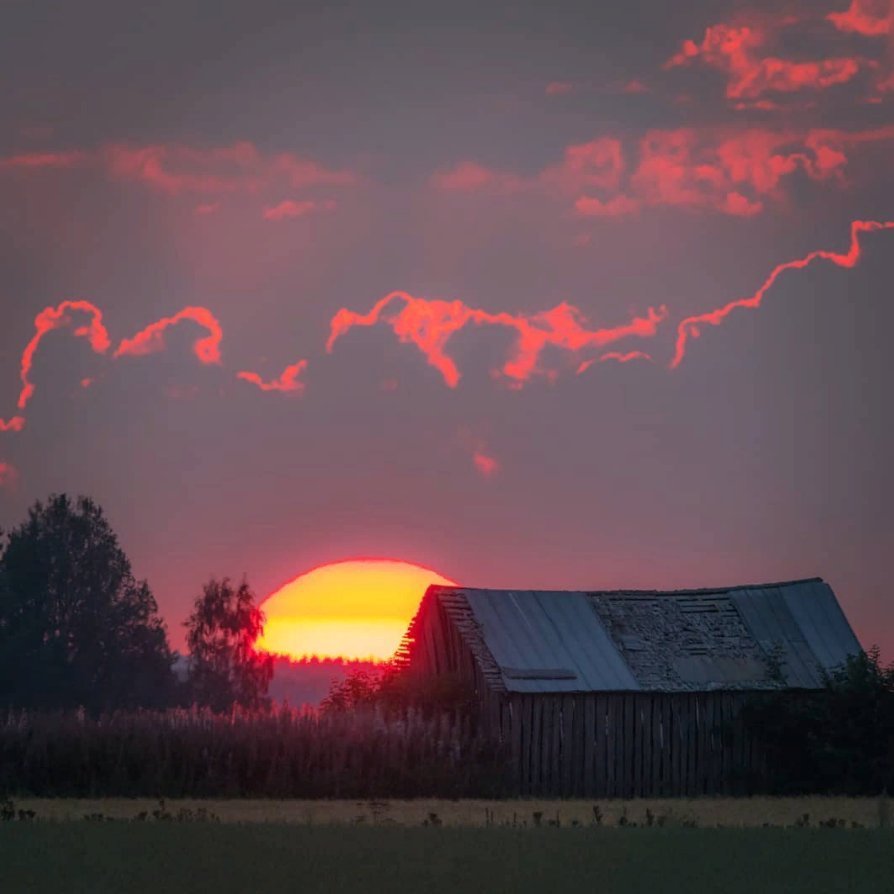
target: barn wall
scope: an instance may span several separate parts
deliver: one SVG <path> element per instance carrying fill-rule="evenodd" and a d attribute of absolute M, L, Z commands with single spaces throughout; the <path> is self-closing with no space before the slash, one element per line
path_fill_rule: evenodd
<path fill-rule="evenodd" d="M 505 695 L 499 706 L 501 740 L 509 747 L 518 795 L 534 796 L 629 798 L 741 794 L 759 786 L 765 775 L 764 759 L 741 722 L 741 711 L 747 697 L 745 693 L 719 692 L 711 693 L 620 693 L 525 695 Z"/>

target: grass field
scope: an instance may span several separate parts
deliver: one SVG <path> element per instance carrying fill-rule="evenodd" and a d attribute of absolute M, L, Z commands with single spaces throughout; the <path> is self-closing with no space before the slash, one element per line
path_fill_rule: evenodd
<path fill-rule="evenodd" d="M 598 817 L 602 826 L 617 826 L 623 819 L 629 824 L 646 825 L 650 813 L 653 822 L 669 826 L 695 825 L 701 828 L 787 826 L 804 823 L 813 826 L 833 819 L 849 828 L 855 825 L 871 828 L 894 823 L 888 799 L 831 797 L 757 798 L 721 798 L 594 801 L 501 800 L 497 801 L 420 799 L 407 801 L 329 800 L 166 800 L 164 809 L 173 816 L 182 811 L 211 813 L 222 822 L 255 823 L 389 825 L 420 826 L 433 816 L 444 826 L 532 825 L 592 826 Z M 157 799 L 15 799 L 15 808 L 34 811 L 39 820 L 80 820 L 94 814 L 122 821 L 158 809 Z"/>
<path fill-rule="evenodd" d="M 41 894 L 58 891 L 109 894 L 173 891 L 179 894 L 274 892 L 358 892 L 362 894 L 411 891 L 549 894 L 562 891 L 637 892 L 722 892 L 732 894 L 883 892 L 894 890 L 894 852 L 890 833 L 873 830 L 791 829 L 572 829 L 351 827 L 276 825 L 85 823 L 5 823 L 0 830 L 1 889 L 10 894 Z"/>

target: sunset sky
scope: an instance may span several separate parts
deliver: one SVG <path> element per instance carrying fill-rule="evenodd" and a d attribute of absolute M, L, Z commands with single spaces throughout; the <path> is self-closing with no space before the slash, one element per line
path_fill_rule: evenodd
<path fill-rule="evenodd" d="M 178 648 L 190 603 L 208 575 L 247 576 L 262 596 L 310 567 L 353 557 L 387 557 L 419 563 L 465 585 L 530 588 L 685 587 L 823 576 L 833 585 L 860 639 L 894 658 L 894 429 L 891 412 L 894 218 L 894 0 L 779 2 L 470 3 L 332 3 L 316 11 L 286 0 L 214 3 L 6 0 L 0 27 L 0 308 L 0 527 L 14 525 L 34 500 L 56 491 L 91 494 L 105 508 L 138 575 L 148 577 Z"/>

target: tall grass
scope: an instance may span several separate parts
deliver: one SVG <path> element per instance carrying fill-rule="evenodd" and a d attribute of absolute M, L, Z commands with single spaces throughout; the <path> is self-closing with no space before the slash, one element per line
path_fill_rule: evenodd
<path fill-rule="evenodd" d="M 498 744 L 479 738 L 468 721 L 447 715 L 430 718 L 411 712 L 400 718 L 387 717 L 377 710 L 333 714 L 281 708 L 268 712 L 234 712 L 223 716 L 202 709 L 113 713 L 93 718 L 81 712 L 34 713 L 13 711 L 0 721 L 0 795 L 47 797 L 220 797 L 331 798 L 495 797 L 507 793 L 506 758 Z"/>

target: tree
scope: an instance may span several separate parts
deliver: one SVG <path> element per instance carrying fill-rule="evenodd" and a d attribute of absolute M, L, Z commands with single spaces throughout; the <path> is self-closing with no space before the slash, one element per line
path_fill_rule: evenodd
<path fill-rule="evenodd" d="M 746 708 L 746 721 L 768 754 L 772 789 L 774 794 L 817 793 L 860 795 L 877 794 L 883 790 L 894 791 L 894 665 L 883 665 L 877 646 L 848 658 L 844 664 L 825 675 L 824 689 L 814 692 L 779 691 L 756 696 Z"/>
<path fill-rule="evenodd" d="M 192 698 L 196 703 L 208 706 L 215 710 L 225 710 L 236 704 L 249 708 L 261 708 L 269 705 L 267 693 L 273 672 L 273 656 L 256 652 L 254 645 L 263 628 L 265 619 L 246 580 L 235 590 L 227 577 L 219 581 L 212 578 L 195 601 L 193 611 L 186 622 L 190 669 L 189 678 Z"/>
<path fill-rule="evenodd" d="M 0 557 L 0 704 L 28 707 L 84 707 L 90 710 L 165 705 L 171 697 L 175 683 L 171 668 L 173 658 L 154 598 L 146 582 L 134 579 L 131 566 L 101 508 L 87 496 L 71 499 L 63 493 L 33 505 L 25 522 L 11 532 Z"/>

